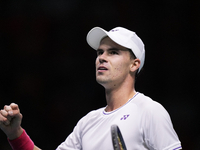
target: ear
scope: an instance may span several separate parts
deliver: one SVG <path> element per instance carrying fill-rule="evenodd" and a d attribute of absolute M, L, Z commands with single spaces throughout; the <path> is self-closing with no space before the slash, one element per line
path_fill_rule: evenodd
<path fill-rule="evenodd" d="M 136 58 L 137 59 L 133 59 L 130 66 L 130 71 L 133 72 L 134 72 L 139 69 L 140 65 L 140 60 Z"/>

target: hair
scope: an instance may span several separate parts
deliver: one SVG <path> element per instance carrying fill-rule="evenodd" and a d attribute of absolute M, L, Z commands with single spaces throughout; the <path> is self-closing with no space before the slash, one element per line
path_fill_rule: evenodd
<path fill-rule="evenodd" d="M 130 59 L 136 59 L 137 58 L 131 49 L 127 48 L 130 54 Z M 136 78 L 140 75 L 143 70 L 143 69 L 142 67 L 139 73 L 138 70 L 139 72 L 139 67 L 137 71 L 136 70 L 135 78 Z"/>
<path fill-rule="evenodd" d="M 132 59 L 136 59 L 137 58 L 131 49 L 127 48 L 130 54 L 130 58 Z"/>

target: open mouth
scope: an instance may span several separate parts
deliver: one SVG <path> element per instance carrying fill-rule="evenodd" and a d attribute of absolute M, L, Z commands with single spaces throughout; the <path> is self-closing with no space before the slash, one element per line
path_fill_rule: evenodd
<path fill-rule="evenodd" d="M 109 69 L 105 68 L 107 67 L 102 66 L 98 67 L 97 71 L 98 70 L 99 71 L 105 71 Z"/>
<path fill-rule="evenodd" d="M 105 67 L 99 67 L 98 70 L 109 70 Z"/>

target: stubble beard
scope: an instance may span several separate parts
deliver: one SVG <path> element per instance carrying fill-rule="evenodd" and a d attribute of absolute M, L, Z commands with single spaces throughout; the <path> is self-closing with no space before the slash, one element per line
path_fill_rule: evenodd
<path fill-rule="evenodd" d="M 110 82 L 110 79 L 109 78 L 104 76 L 105 77 L 101 76 L 96 76 L 96 80 L 99 84 L 103 86 Z"/>

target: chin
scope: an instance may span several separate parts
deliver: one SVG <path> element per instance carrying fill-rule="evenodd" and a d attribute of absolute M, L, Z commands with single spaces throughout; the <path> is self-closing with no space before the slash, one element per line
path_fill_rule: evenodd
<path fill-rule="evenodd" d="M 96 81 L 105 88 L 108 89 L 106 88 L 110 87 L 110 83 L 112 83 L 112 81 L 108 79 L 102 78 L 96 78 Z"/>
<path fill-rule="evenodd" d="M 99 84 L 103 85 L 109 82 L 105 79 L 100 78 L 96 78 L 96 80 Z"/>

